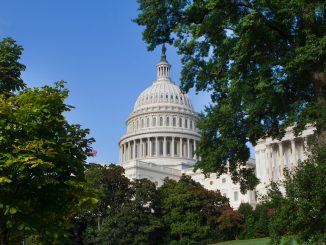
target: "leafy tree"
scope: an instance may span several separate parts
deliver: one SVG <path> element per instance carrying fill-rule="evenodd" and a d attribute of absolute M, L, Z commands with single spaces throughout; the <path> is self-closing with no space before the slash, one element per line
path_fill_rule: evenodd
<path fill-rule="evenodd" d="M 79 214 L 78 219 L 80 228 L 85 230 L 78 232 L 83 234 L 84 238 L 84 242 L 91 244 L 98 241 L 98 233 L 101 231 L 103 222 L 108 216 L 117 213 L 123 205 L 130 200 L 131 196 L 130 182 L 128 178 L 124 176 L 124 169 L 120 166 L 112 164 L 108 165 L 90 164 L 85 172 L 86 179 L 88 184 L 99 196 L 99 200 L 95 209 L 84 213 Z"/>
<path fill-rule="evenodd" d="M 237 239 L 239 234 L 242 227 L 243 220 L 239 212 L 232 209 L 227 209 L 222 212 L 218 219 L 220 233 L 223 238 L 223 240 L 233 240 Z"/>
<path fill-rule="evenodd" d="M 269 236 L 269 219 L 268 210 L 269 208 L 267 203 L 265 202 L 257 205 L 254 213 L 255 217 L 254 236 L 256 238 L 260 238 Z"/>
<path fill-rule="evenodd" d="M 164 183 L 160 188 L 160 192 L 162 197 L 162 216 L 166 231 L 168 232 L 165 243 L 192 244 L 206 244 L 216 238 L 217 226 L 217 219 L 223 210 L 229 208 L 228 199 L 224 197 L 218 192 L 209 191 L 193 180 L 188 176 L 183 175 L 178 182 L 166 179 Z"/>
<path fill-rule="evenodd" d="M 27 89 L 16 95 L 12 96 L 0 95 L 0 245 L 17 244 L 24 236 L 32 234 L 38 235 L 43 244 L 53 244 L 60 243 L 61 239 L 66 235 L 65 231 L 70 225 L 70 218 L 84 205 L 88 204 L 94 200 L 85 183 L 84 170 L 84 165 L 91 148 L 92 139 L 87 137 L 89 131 L 81 129 L 80 125 L 71 124 L 64 118 L 63 113 L 70 111 L 71 107 L 63 102 L 68 97 L 68 90 L 64 88 L 63 82 L 58 82 L 55 87 L 46 86 L 42 88 Z"/>
<path fill-rule="evenodd" d="M 10 38 L 4 38 L 0 43 L 0 94 L 8 96 L 12 94 L 13 92 L 18 91 L 26 87 L 26 86 L 22 79 L 20 78 L 21 72 L 25 70 L 25 66 L 19 62 L 19 60 L 23 50 L 22 46 L 16 44 L 14 40 Z"/>
<path fill-rule="evenodd" d="M 239 235 L 240 240 L 241 239 L 250 239 L 255 238 L 254 233 L 255 222 L 254 211 L 252 207 L 249 203 L 241 203 L 238 209 L 239 214 L 242 216 L 243 220 L 243 225 Z"/>
<path fill-rule="evenodd" d="M 143 38 L 148 44 L 148 49 L 152 50 L 158 45 L 164 43 L 173 44 L 182 56 L 183 69 L 181 75 L 182 88 L 186 91 L 193 87 L 198 91 L 208 91 L 211 95 L 212 102 L 198 124 L 202 134 L 197 153 L 202 158 L 196 165 L 206 173 L 215 172 L 221 174 L 231 171 L 233 181 L 240 182 L 242 190 L 253 188 L 257 182 L 252 170 L 243 168 L 249 157 L 248 141 L 255 145 L 258 139 L 268 136 L 281 138 L 288 126 L 296 125 L 295 129 L 298 134 L 308 123 L 316 126 L 319 132 L 324 132 L 326 125 L 326 7 L 325 0 L 308 1 L 304 0 L 285 1 L 281 0 L 266 1 L 242 0 L 196 0 L 192 1 L 180 0 L 138 0 L 140 13 L 134 22 L 145 27 Z"/>
<path fill-rule="evenodd" d="M 278 203 L 278 206 L 271 217 L 270 230 L 271 237 L 274 244 L 279 244 L 283 235 L 293 237 L 301 244 L 322 244 L 326 239 L 326 216 L 325 212 L 326 208 L 326 143 L 325 141 L 323 145 L 314 145 L 312 152 L 307 161 L 298 166 L 294 173 L 287 172 L 285 180 L 283 184 L 286 192 L 285 196 L 279 195 L 280 191 L 276 187 L 270 189 L 269 197 L 272 202 Z"/>
<path fill-rule="evenodd" d="M 140 180 L 135 180 L 131 185 L 132 198 L 122 206 L 115 212 L 109 213 L 107 217 L 104 221 L 103 229 L 99 233 L 99 237 L 98 244 L 110 244 L 114 245 L 119 244 L 134 244 L 136 245 L 141 244 L 148 245 L 162 244 L 162 222 L 160 216 L 160 199 L 155 184 L 145 178 Z"/>

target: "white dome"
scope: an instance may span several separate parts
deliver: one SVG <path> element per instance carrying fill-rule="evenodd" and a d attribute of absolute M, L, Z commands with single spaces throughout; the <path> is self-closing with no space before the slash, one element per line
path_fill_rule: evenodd
<path fill-rule="evenodd" d="M 182 108 L 188 109 L 192 111 L 193 109 L 191 102 L 187 94 L 182 93 L 179 87 L 169 80 L 158 80 L 151 86 L 141 93 L 136 102 L 134 107 L 134 111 L 148 107 L 156 106 L 160 105 L 169 106 L 184 107 Z"/>
<path fill-rule="evenodd" d="M 126 122 L 127 130 L 126 134 L 120 139 L 120 161 L 122 165 L 138 160 L 149 162 L 162 166 L 173 166 L 178 168 L 184 164 L 188 164 L 192 165 L 197 161 L 194 154 L 199 136 L 196 124 L 198 117 L 194 111 L 190 100 L 187 94 L 183 93 L 170 79 L 170 65 L 167 61 L 163 47 L 161 60 L 157 65 L 157 80 L 149 87 L 142 92 L 135 103 L 133 112 L 129 116 Z"/>

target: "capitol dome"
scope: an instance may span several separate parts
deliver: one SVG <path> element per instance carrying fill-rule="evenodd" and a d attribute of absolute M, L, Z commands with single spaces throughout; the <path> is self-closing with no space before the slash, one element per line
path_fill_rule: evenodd
<path fill-rule="evenodd" d="M 139 96 L 134 106 L 134 110 L 130 115 L 126 122 L 127 132 L 121 139 L 119 143 L 120 149 L 120 164 L 125 167 L 130 163 L 137 161 L 152 163 L 159 166 L 164 166 L 179 169 L 186 165 L 190 168 L 196 161 L 195 151 L 199 135 L 196 125 L 197 119 L 197 115 L 194 111 L 190 99 L 187 94 L 183 93 L 180 89 L 170 78 L 170 73 L 171 65 L 167 62 L 165 54 L 166 50 L 163 44 L 161 61 L 156 65 L 157 73 L 157 78 L 152 85 L 143 91 Z"/>

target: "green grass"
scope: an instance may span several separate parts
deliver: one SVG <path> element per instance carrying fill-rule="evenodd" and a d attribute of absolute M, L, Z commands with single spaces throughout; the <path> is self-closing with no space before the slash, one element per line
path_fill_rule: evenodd
<path fill-rule="evenodd" d="M 242 240 L 236 240 L 223 242 L 215 244 L 216 245 L 269 245 L 270 238 L 259 238 L 258 239 Z M 299 245 L 293 240 L 292 240 L 291 245 Z M 284 239 L 281 243 L 281 245 L 284 244 Z"/>
<path fill-rule="evenodd" d="M 270 240 L 269 238 L 260 238 L 258 239 L 242 240 L 229 241 L 215 244 L 216 245 L 268 245 L 268 244 Z"/>

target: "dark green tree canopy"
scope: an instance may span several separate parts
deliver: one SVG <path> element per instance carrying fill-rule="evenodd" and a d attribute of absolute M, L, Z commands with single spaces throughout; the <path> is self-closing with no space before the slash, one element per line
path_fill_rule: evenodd
<path fill-rule="evenodd" d="M 230 171 L 234 181 L 242 183 L 242 190 L 252 188 L 257 182 L 253 176 L 252 171 L 241 168 L 249 158 L 249 150 L 246 143 L 251 142 L 254 146 L 259 138 L 269 136 L 281 138 L 287 127 L 296 125 L 296 132 L 300 132 L 309 123 L 315 125 L 319 131 L 325 129 L 326 79 L 325 67 L 326 57 L 326 2 L 319 0 L 312 1 L 298 0 L 289 1 L 277 0 L 270 1 L 252 0 L 196 0 L 192 1 L 182 0 L 138 0 L 140 13 L 134 22 L 145 27 L 143 38 L 148 44 L 148 49 L 153 50 L 156 46 L 165 42 L 174 45 L 182 56 L 182 88 L 186 91 L 193 87 L 198 91 L 208 91 L 211 95 L 212 102 L 198 124 L 202 134 L 197 153 L 202 159 L 196 165 L 207 173 L 211 172 L 224 173 Z"/>
<path fill-rule="evenodd" d="M 23 50 L 22 46 L 16 44 L 14 40 L 10 38 L 4 38 L 0 43 L 0 93 L 3 94 L 9 95 L 14 92 L 25 88 L 25 84 L 21 78 L 20 79 L 21 72 L 25 70 L 25 66 L 19 62 Z"/>

